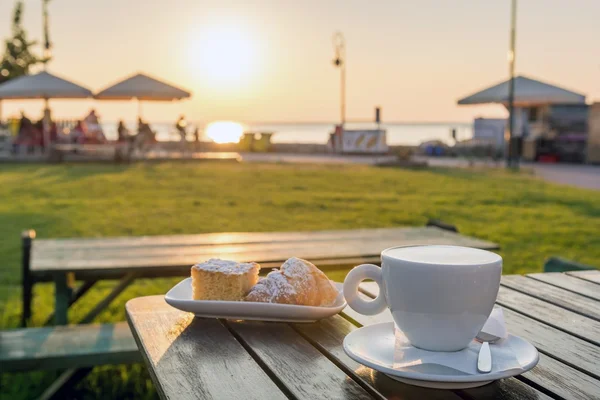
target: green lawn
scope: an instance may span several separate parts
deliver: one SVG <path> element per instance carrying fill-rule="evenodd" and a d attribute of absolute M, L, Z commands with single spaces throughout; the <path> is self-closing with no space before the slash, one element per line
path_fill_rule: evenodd
<path fill-rule="evenodd" d="M 235 231 L 311 230 L 423 225 L 429 217 L 456 224 L 463 233 L 501 244 L 505 273 L 538 272 L 547 256 L 558 255 L 587 264 L 600 265 L 600 192 L 548 184 L 525 173 L 508 173 L 503 171 L 430 169 L 412 170 L 355 166 L 323 166 L 272 164 L 187 163 L 177 162 L 123 166 L 82 164 L 50 166 L 30 165 L 0 165 L 0 328 L 17 327 L 20 310 L 20 231 L 32 227 L 41 238 L 55 237 L 171 234 Z M 77 387 L 79 398 L 112 397 L 157 397 L 142 365 L 130 367 L 99 367 Z M 125 291 L 96 321 L 103 322 L 124 320 L 124 302 L 134 296 L 164 293 L 176 279 L 140 280 Z M 3 375 L 0 390 L 10 398 L 28 398 L 39 393 L 52 377 L 49 373 Z M 52 287 L 38 284 L 35 292 L 33 324 L 41 324 L 52 307 Z M 82 317 L 99 297 L 110 290 L 110 283 L 103 283 L 86 295 L 71 311 L 70 318 Z M 342 280 L 346 271 L 333 271 L 331 277 Z"/>

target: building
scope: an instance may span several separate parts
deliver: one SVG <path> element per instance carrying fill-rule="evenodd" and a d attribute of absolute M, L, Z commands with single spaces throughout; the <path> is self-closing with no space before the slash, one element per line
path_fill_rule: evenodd
<path fill-rule="evenodd" d="M 588 131 L 588 106 L 585 99 L 585 95 L 537 80 L 523 76 L 517 76 L 514 82 L 514 100 L 513 135 L 520 143 L 521 154 L 524 159 L 531 160 L 547 160 L 577 162 L 585 162 L 586 154 L 586 143 Z M 505 81 L 470 95 L 458 101 L 459 105 L 487 104 L 494 103 L 508 107 L 509 81 Z M 476 119 L 474 123 L 474 135 L 494 135 L 495 140 L 499 138 L 498 132 L 490 133 L 490 126 L 499 123 L 489 119 Z M 504 141 L 498 142 L 500 146 L 504 146 L 507 138 L 508 124 L 505 123 Z"/>
<path fill-rule="evenodd" d="M 588 118 L 588 130 L 586 160 L 589 163 L 600 163 L 600 102 L 596 102 L 589 107 Z"/>

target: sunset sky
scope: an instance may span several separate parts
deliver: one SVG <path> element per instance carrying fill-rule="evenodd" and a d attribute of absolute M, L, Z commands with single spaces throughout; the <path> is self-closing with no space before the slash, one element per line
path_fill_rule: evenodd
<path fill-rule="evenodd" d="M 137 71 L 143 71 L 192 91 L 193 99 L 179 103 L 144 104 L 144 116 L 151 121 L 172 121 L 183 111 L 189 119 L 207 122 L 223 119 L 247 122 L 266 121 L 336 121 L 339 117 L 339 71 L 331 64 L 334 54 L 331 38 L 334 31 L 339 30 L 346 36 L 348 75 L 347 98 L 349 119 L 372 118 L 374 105 L 382 105 L 384 121 L 469 121 L 475 116 L 503 116 L 504 112 L 500 106 L 459 108 L 455 103 L 458 98 L 507 78 L 507 58 L 510 0 L 450 0 L 390 1 L 342 0 L 169 0 L 157 1 L 135 0 L 52 0 L 49 5 L 54 58 L 48 70 L 87 86 L 95 91 Z M 600 0 L 520 0 L 518 12 L 517 72 L 551 82 L 588 95 L 588 100 L 600 100 Z M 134 119 L 137 108 L 133 102 L 52 101 L 55 117 L 81 117 L 93 104 L 105 120 Z M 41 39 L 41 0 L 25 0 L 25 25 L 31 38 Z M 4 101 L 2 105 L 4 117 L 23 109 L 35 116 L 41 112 L 41 102 Z M 13 0 L 1 0 L 0 5 L 0 38 L 9 36 Z"/>

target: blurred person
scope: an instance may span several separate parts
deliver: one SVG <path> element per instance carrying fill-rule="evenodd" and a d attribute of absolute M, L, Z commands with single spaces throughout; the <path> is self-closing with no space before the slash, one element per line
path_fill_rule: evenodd
<path fill-rule="evenodd" d="M 98 115 L 96 113 L 95 109 L 91 109 L 87 116 L 84 119 L 84 123 L 86 127 L 86 141 L 92 143 L 104 143 L 107 141 L 100 124 Z"/>
<path fill-rule="evenodd" d="M 144 121 L 141 117 L 138 117 L 138 130 L 136 135 L 130 137 L 131 144 L 129 148 L 129 157 L 131 157 L 133 151 L 137 150 L 143 152 L 147 149 L 149 145 L 156 142 L 155 133 L 151 128 L 149 124 Z"/>
<path fill-rule="evenodd" d="M 125 125 L 123 120 L 120 120 L 118 124 L 117 130 L 118 136 L 118 142 L 127 142 L 130 136 L 130 132 Z"/>
<path fill-rule="evenodd" d="M 175 125 L 176 128 L 180 136 L 181 151 L 185 151 L 186 150 L 186 146 L 187 142 L 186 138 L 187 132 L 186 133 L 187 122 L 184 115 L 182 114 L 177 121 Z"/>
<path fill-rule="evenodd" d="M 196 126 L 194 132 L 193 132 L 195 144 L 194 146 L 196 151 L 198 151 L 200 147 L 200 133 L 199 128 L 200 127 Z"/>
<path fill-rule="evenodd" d="M 19 153 L 19 147 L 22 146 L 29 152 L 33 152 L 34 148 L 33 148 L 35 140 L 35 127 L 31 120 L 26 116 L 24 111 L 21 111 L 21 115 L 18 132 L 13 142 L 13 153 Z"/>
<path fill-rule="evenodd" d="M 76 144 L 82 144 L 85 142 L 86 136 L 86 129 L 85 125 L 82 120 L 78 120 L 75 126 L 70 130 L 69 135 L 69 136 L 71 143 Z"/>
<path fill-rule="evenodd" d="M 24 125 L 26 127 L 29 127 L 32 123 L 32 121 L 26 116 L 24 111 L 22 110 L 19 112 L 21 113 L 20 124 L 20 129 L 23 129 Z"/>

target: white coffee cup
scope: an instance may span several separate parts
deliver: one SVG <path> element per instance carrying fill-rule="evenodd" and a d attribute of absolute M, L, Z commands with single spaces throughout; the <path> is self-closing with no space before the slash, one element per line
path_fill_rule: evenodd
<path fill-rule="evenodd" d="M 435 245 L 427 246 L 395 247 L 384 250 L 381 254 L 382 268 L 372 264 L 363 264 L 352 269 L 345 278 L 343 289 L 347 303 L 357 312 L 366 315 L 378 314 L 388 307 L 396 324 L 404 333 L 413 346 L 432 351 L 457 351 L 467 347 L 484 325 L 493 308 L 498 293 L 502 270 L 502 258 L 497 254 L 483 250 L 464 247 Z M 358 294 L 358 286 L 364 279 L 372 279 L 379 285 L 380 293 L 378 297 L 371 301 L 362 300 Z"/>

